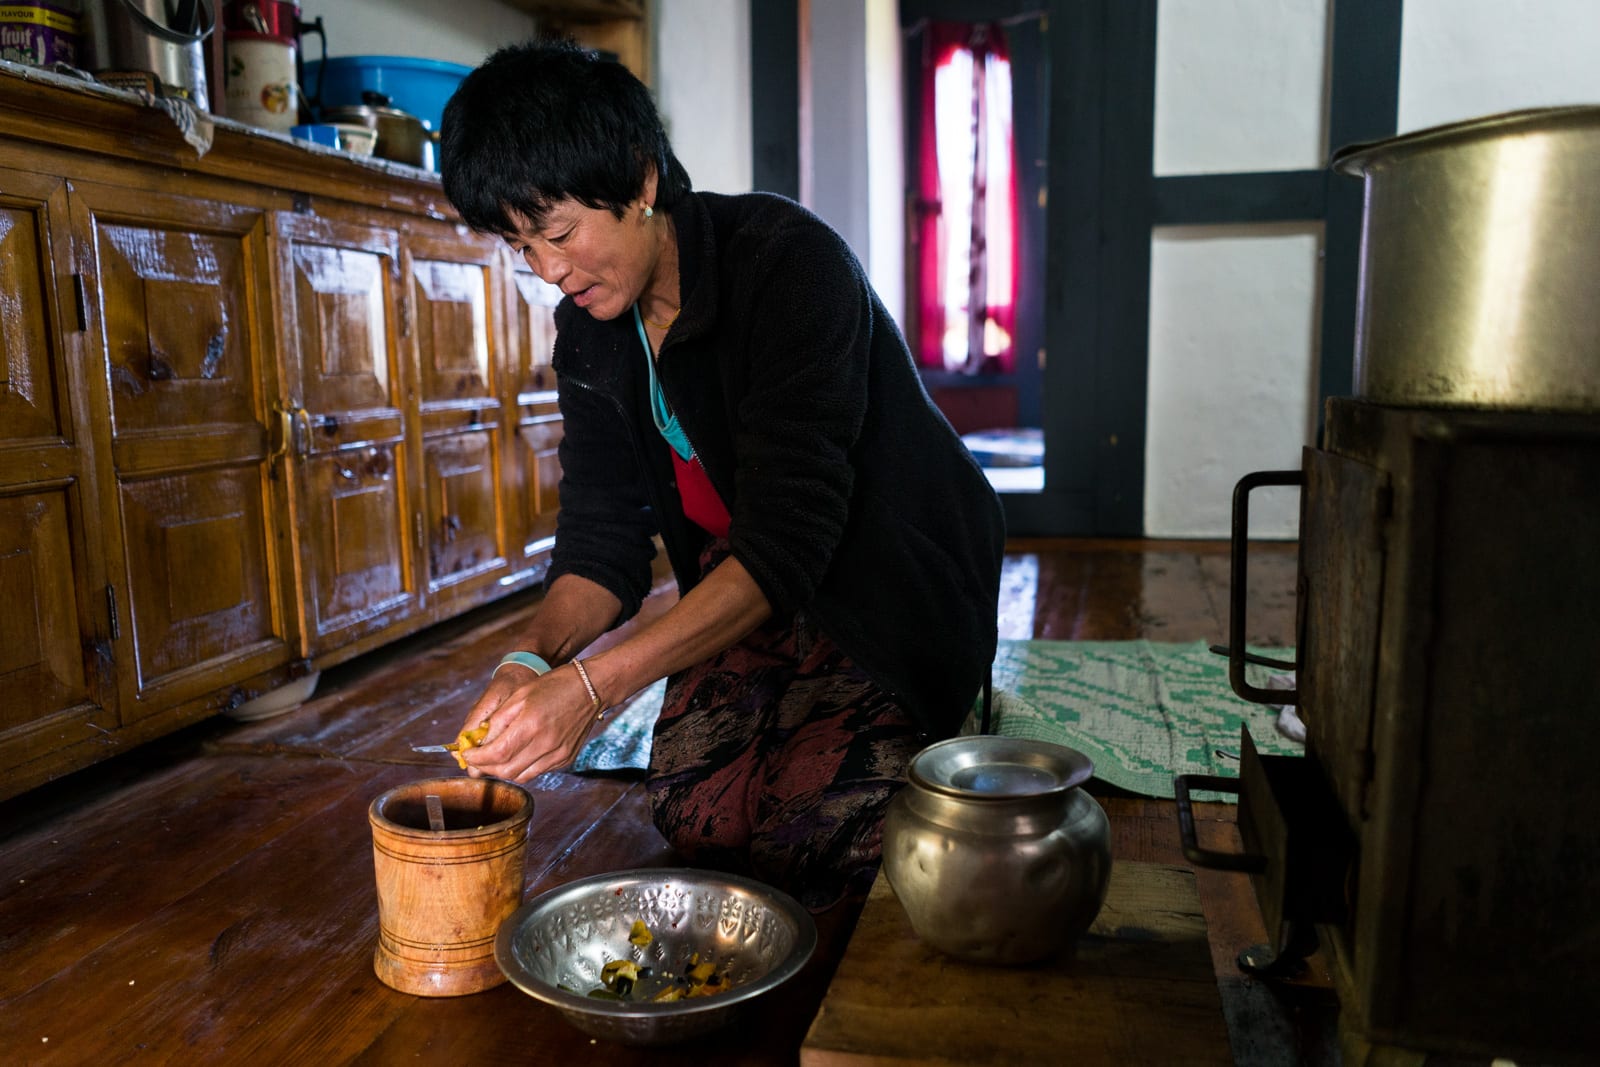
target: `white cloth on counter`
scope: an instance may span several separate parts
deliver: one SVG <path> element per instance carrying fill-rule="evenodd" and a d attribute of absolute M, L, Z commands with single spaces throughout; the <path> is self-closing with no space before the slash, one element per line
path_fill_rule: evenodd
<path fill-rule="evenodd" d="M 1308 739 L 1305 725 L 1298 715 L 1296 706 L 1292 704 L 1268 704 L 1279 712 L 1274 726 L 1280 734 L 1290 740 L 1303 744 Z M 1293 690 L 1296 686 L 1296 677 L 1294 673 L 1276 673 L 1269 676 L 1264 687 L 1268 689 Z"/>
<path fill-rule="evenodd" d="M 103 82 L 91 73 L 65 63 L 57 62 L 43 68 L 0 60 L 0 67 L 29 79 L 45 82 L 66 88 L 116 94 L 136 99 L 145 106 L 161 111 L 171 119 L 186 142 L 202 157 L 209 151 L 214 140 L 214 122 L 209 113 L 196 107 L 188 100 L 174 96 L 162 96 L 145 89 L 128 88 Z"/>
<path fill-rule="evenodd" d="M 185 141 L 195 149 L 198 156 L 204 156 L 211 148 L 214 137 L 214 125 L 209 114 L 196 108 L 187 100 L 176 97 L 161 97 L 144 90 L 135 90 L 134 94 L 147 106 L 163 111 L 174 122 Z"/>

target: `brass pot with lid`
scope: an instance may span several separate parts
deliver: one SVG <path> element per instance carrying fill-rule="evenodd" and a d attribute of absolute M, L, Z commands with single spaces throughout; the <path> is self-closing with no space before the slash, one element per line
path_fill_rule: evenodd
<path fill-rule="evenodd" d="M 1093 763 L 1079 751 L 1046 742 L 978 734 L 931 744 L 913 757 L 908 769 L 909 783 L 891 800 L 883 826 L 883 870 L 920 939 L 950 956 L 978 963 L 1023 964 L 1046 958 L 1066 948 L 1089 928 L 1104 902 L 1110 874 L 1109 822 L 1101 806 L 1079 786 L 1093 775 Z"/>

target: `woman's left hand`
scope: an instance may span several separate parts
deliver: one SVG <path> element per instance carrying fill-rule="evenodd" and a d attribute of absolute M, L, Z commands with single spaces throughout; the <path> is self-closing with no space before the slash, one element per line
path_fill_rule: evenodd
<path fill-rule="evenodd" d="M 545 772 L 571 765 L 595 721 L 589 694 L 576 670 L 568 664 L 542 675 L 512 683 L 509 693 L 492 684 L 468 716 L 469 722 L 489 722 L 489 731 L 483 743 L 462 753 L 472 776 L 490 775 L 524 783 Z"/>

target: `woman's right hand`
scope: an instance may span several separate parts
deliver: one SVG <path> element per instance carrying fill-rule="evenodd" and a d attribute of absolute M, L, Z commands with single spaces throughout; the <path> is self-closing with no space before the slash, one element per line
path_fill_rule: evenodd
<path fill-rule="evenodd" d="M 467 715 L 462 730 L 469 730 L 488 722 L 488 735 L 476 746 L 459 753 L 472 777 L 488 775 L 524 783 L 547 771 L 571 765 L 585 740 L 594 721 L 590 697 L 575 668 L 565 665 L 542 675 L 533 675 L 530 669 L 508 668 L 495 677 Z"/>

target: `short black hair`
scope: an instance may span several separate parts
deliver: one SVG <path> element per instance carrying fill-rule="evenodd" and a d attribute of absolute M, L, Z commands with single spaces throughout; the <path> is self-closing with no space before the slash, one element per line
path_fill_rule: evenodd
<path fill-rule="evenodd" d="M 440 142 L 440 170 L 445 193 L 467 224 L 477 231 L 505 235 L 513 232 L 512 211 L 539 227 L 553 204 L 569 198 L 591 208 L 611 210 L 619 219 L 640 193 L 652 165 L 658 174 L 655 207 L 669 211 L 691 188 L 689 177 L 673 153 L 649 90 L 622 64 L 564 39 L 541 39 L 501 48 L 466 76 L 444 109 Z"/>

